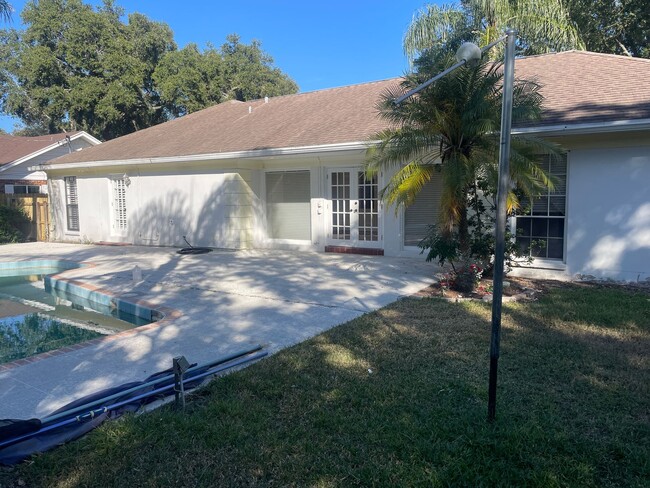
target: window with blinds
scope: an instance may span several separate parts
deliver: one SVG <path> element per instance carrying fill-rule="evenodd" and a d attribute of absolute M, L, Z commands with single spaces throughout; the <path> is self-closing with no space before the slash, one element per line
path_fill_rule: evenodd
<path fill-rule="evenodd" d="M 442 186 L 441 175 L 436 172 L 431 179 L 422 189 L 416 197 L 414 203 L 406 208 L 404 214 L 404 246 L 417 246 L 427 233 L 429 226 L 437 224 L 439 215 Z"/>
<path fill-rule="evenodd" d="M 266 202 L 267 230 L 269 238 L 280 239 L 311 240 L 311 222 L 310 171 L 286 171 L 284 172 L 266 172 Z"/>
<path fill-rule="evenodd" d="M 522 250 L 529 252 L 531 256 L 536 257 L 555 259 L 563 259 L 565 228 L 566 189 L 567 162 L 566 155 L 560 158 L 548 155 L 540 158 L 539 166 L 552 176 L 554 183 L 554 190 L 548 190 L 531 201 L 524 199 L 520 202 L 523 214 L 516 217 L 516 241 Z"/>
<path fill-rule="evenodd" d="M 75 176 L 64 177 L 66 200 L 66 208 L 67 230 L 70 231 L 79 231 L 79 221 L 78 202 L 77 181 Z"/>

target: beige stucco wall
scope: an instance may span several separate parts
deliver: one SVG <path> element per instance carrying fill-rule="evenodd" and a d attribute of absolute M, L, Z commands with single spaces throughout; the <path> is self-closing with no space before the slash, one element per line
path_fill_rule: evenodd
<path fill-rule="evenodd" d="M 143 245 L 184 246 L 183 235 L 194 245 L 229 248 L 273 248 L 323 251 L 328 242 L 330 204 L 327 171 L 335 168 L 362 168 L 365 158 L 364 150 L 354 150 L 333 154 L 222 161 L 190 162 L 128 166 L 116 166 L 96 169 L 82 168 L 49 171 L 52 206 L 52 239 L 89 242 L 106 241 L 120 241 Z M 266 171 L 289 171 L 294 170 L 310 170 L 311 200 L 311 240 L 299 241 L 269 239 L 266 231 L 265 176 Z M 130 183 L 126 191 L 128 230 L 122 236 L 112 228 L 112 216 L 110 176 L 128 175 Z M 401 215 L 390 208 L 381 218 L 381 232 L 386 254 L 396 255 L 402 253 Z M 79 200 L 80 232 L 66 231 L 64 176 L 77 176 Z M 379 182 L 381 187 L 388 175 L 382 175 Z"/>
<path fill-rule="evenodd" d="M 188 165 L 188 174 L 177 175 L 172 168 L 154 168 L 115 167 L 107 171 L 70 171 L 51 172 L 49 181 L 52 204 L 53 227 L 50 232 L 54 240 L 77 240 L 85 242 L 109 241 L 162 246 L 185 246 L 182 236 L 186 236 L 193 245 L 232 248 L 246 248 L 252 246 L 254 231 L 256 196 L 253 189 L 256 185 L 250 169 L 237 169 L 193 168 Z M 129 183 L 126 189 L 127 227 L 125 232 L 118 231 L 113 224 L 111 176 L 127 175 Z M 64 176 L 77 175 L 79 210 L 79 232 L 71 232 L 66 230 Z"/>

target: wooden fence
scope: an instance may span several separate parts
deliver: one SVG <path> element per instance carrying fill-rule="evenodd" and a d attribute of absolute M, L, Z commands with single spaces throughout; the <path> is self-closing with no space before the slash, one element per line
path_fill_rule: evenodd
<path fill-rule="evenodd" d="M 0 194 L 0 204 L 11 205 L 23 210 L 30 220 L 30 224 L 23 230 L 28 240 L 47 241 L 49 232 L 49 218 L 48 195 Z"/>

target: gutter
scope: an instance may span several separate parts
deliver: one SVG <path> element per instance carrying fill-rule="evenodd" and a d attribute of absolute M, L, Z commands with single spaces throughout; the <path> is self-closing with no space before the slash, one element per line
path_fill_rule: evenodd
<path fill-rule="evenodd" d="M 42 164 L 28 168 L 31 171 L 41 171 L 86 168 L 93 168 L 117 166 L 148 165 L 216 160 L 243 159 L 253 159 L 284 156 L 302 155 L 357 150 L 366 150 L 370 146 L 379 142 L 377 141 L 358 141 L 354 142 L 323 145 L 262 149 L 229 152 L 174 156 L 143 158 L 137 158 L 121 160 L 103 160 L 99 161 L 51 164 Z"/>
<path fill-rule="evenodd" d="M 533 127 L 513 128 L 512 133 L 514 135 L 534 134 L 551 136 L 558 135 L 588 134 L 621 132 L 645 130 L 650 130 L 650 119 L 639 119 L 637 120 L 625 120 L 589 123 L 575 124 L 564 124 Z"/>

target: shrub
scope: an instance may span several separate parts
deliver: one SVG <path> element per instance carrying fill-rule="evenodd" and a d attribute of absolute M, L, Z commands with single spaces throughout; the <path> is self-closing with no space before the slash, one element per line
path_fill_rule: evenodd
<path fill-rule="evenodd" d="M 8 205 L 0 205 L 0 243 L 7 243 L 20 242 L 24 240 L 24 235 L 21 229 L 30 222 L 25 213 L 21 209 Z"/>
<path fill-rule="evenodd" d="M 443 290 L 449 289 L 463 293 L 472 293 L 480 282 L 484 269 L 477 264 L 472 263 L 463 266 L 458 269 L 445 274 L 440 281 L 440 285 Z"/>

